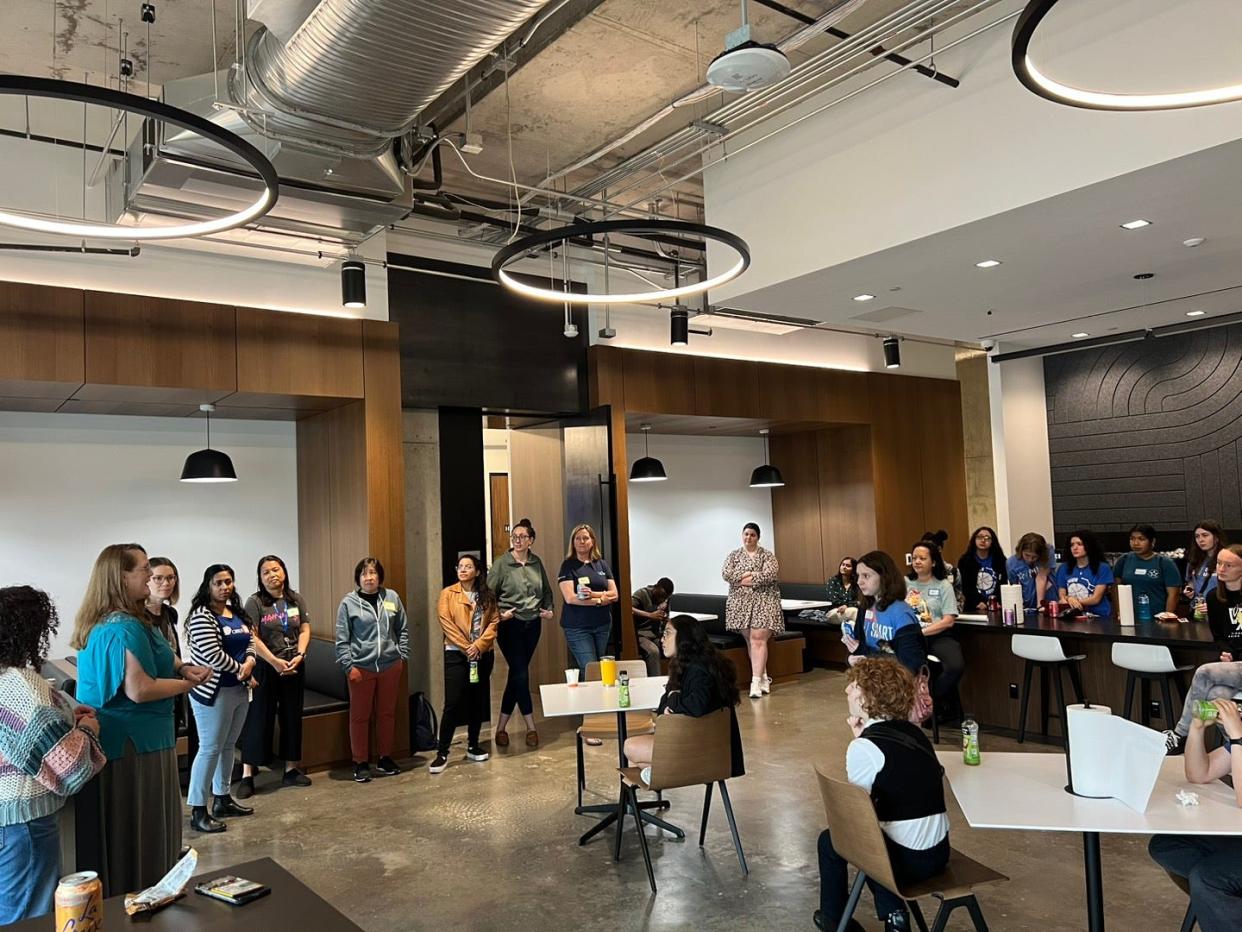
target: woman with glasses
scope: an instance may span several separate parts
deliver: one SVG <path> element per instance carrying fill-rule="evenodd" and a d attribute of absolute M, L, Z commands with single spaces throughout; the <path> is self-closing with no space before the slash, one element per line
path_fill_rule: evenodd
<path fill-rule="evenodd" d="M 1001 584 L 1007 578 L 1006 557 L 996 532 L 991 527 L 981 526 L 972 535 L 971 544 L 958 560 L 958 566 L 964 603 L 967 612 L 987 613 L 989 600 L 999 597 Z"/>
<path fill-rule="evenodd" d="M 493 564 L 487 578 L 487 585 L 496 595 L 499 607 L 498 643 L 508 665 L 509 670 L 495 731 L 495 745 L 508 748 L 509 740 L 506 727 L 515 706 L 519 707 L 527 726 L 526 743 L 529 748 L 539 745 L 529 684 L 529 665 L 541 635 L 542 622 L 553 617 L 553 592 L 542 561 L 530 549 L 536 534 L 529 518 L 523 518 L 514 526 L 511 536 L 511 549 Z"/>
<path fill-rule="evenodd" d="M 168 557 L 150 557 L 151 576 L 147 585 L 147 595 L 144 606 L 149 624 L 162 633 L 179 661 L 182 657 L 182 649 L 180 633 L 178 626 L 179 615 L 175 607 L 180 596 L 179 575 L 176 567 Z M 179 734 L 183 731 L 187 735 L 189 758 L 192 762 L 197 750 L 197 735 L 186 695 L 176 695 L 174 699 L 175 718 Z"/>
<path fill-rule="evenodd" d="M 277 719 L 280 724 L 280 745 L 276 755 L 284 764 L 283 786 L 310 787 L 312 780 L 301 770 L 305 669 L 305 657 L 310 643 L 311 625 L 303 598 L 290 586 L 285 562 L 277 555 L 266 555 L 259 560 L 257 568 L 258 589 L 245 603 L 245 612 L 256 635 L 254 645 L 261 661 L 255 671 L 258 682 L 242 734 L 243 777 L 236 796 L 244 799 L 253 795 L 255 770 L 270 763 Z"/>
<path fill-rule="evenodd" d="M 579 524 L 572 531 L 567 555 L 558 572 L 558 580 L 564 603 L 561 620 L 567 643 L 579 667 L 581 676 L 585 681 L 587 665 L 607 655 L 612 629 L 612 605 L 619 597 L 614 577 L 599 548 L 594 530 L 587 524 Z"/>

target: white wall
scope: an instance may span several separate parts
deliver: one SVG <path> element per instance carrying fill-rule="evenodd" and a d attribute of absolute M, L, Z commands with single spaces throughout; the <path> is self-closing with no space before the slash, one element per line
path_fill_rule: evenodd
<path fill-rule="evenodd" d="M 255 589 L 255 563 L 260 556 L 275 552 L 285 560 L 295 586 L 299 583 L 295 425 L 290 422 L 212 420 L 212 447 L 229 453 L 240 477 L 236 484 L 194 484 L 177 482 L 186 454 L 205 446 L 203 421 L 190 419 L 0 412 L 0 586 L 27 584 L 49 591 L 62 618 L 51 656 L 66 656 L 76 612 L 95 558 L 106 544 L 135 541 L 148 549 L 148 554 L 169 556 L 181 571 L 181 610 L 183 618 L 205 567 L 219 561 L 234 566 L 243 598 Z"/>
<path fill-rule="evenodd" d="M 669 478 L 665 482 L 629 483 L 630 553 L 633 588 L 651 584 L 664 575 L 672 579 L 681 593 L 726 593 L 728 588 L 719 575 L 726 554 L 740 545 L 743 524 L 753 521 L 762 528 L 762 544 L 779 555 L 779 542 L 773 539 L 770 490 L 748 488 L 750 472 L 764 461 L 763 442 L 757 438 L 651 435 L 651 456 L 662 460 Z M 627 435 L 628 467 L 645 453 L 642 435 Z"/>
<path fill-rule="evenodd" d="M 1041 534 L 1053 544 L 1053 518 L 1050 475 L 1050 459 L 1042 356 L 999 363 L 988 362 L 994 473 L 997 504 L 997 529 L 1008 552 L 1021 534 L 1033 531 Z"/>

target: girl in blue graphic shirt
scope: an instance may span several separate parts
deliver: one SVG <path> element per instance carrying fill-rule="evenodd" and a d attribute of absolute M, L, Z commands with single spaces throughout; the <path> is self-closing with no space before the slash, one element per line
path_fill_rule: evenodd
<path fill-rule="evenodd" d="M 1009 584 L 1021 585 L 1024 610 L 1036 610 L 1049 597 L 1056 598 L 1056 592 L 1051 575 L 1049 549 L 1045 539 L 1040 533 L 1025 533 L 1018 541 L 1014 553 L 1006 562 L 1006 573 Z"/>
<path fill-rule="evenodd" d="M 988 599 L 999 596 L 1001 583 L 1006 579 L 1006 558 L 995 531 L 989 527 L 984 526 L 976 529 L 971 539 L 971 544 L 959 559 L 958 566 L 964 605 L 967 612 L 986 612 Z"/>
<path fill-rule="evenodd" d="M 857 583 L 862 595 L 857 621 L 842 625 L 842 641 L 850 652 L 849 663 L 854 665 L 872 654 L 891 654 L 913 673 L 917 674 L 927 662 L 926 648 L 917 614 L 905 600 L 906 590 L 905 580 L 891 557 L 882 551 L 873 551 L 858 559 L 856 566 Z"/>
<path fill-rule="evenodd" d="M 1114 581 L 1113 573 L 1104 558 L 1103 549 L 1097 537 L 1091 531 L 1084 530 L 1071 533 L 1068 542 L 1070 560 L 1060 566 L 1057 571 L 1056 583 L 1061 601 L 1067 602 L 1071 608 L 1104 617 L 1111 616 L 1112 606 L 1108 597 L 1109 588 Z"/>
<path fill-rule="evenodd" d="M 1200 522 L 1195 526 L 1193 545 L 1187 549 L 1187 561 L 1183 594 L 1192 603 L 1215 590 L 1217 584 L 1216 569 L 1217 558 L 1220 552 L 1228 543 L 1222 528 L 1218 523 L 1209 520 Z"/>

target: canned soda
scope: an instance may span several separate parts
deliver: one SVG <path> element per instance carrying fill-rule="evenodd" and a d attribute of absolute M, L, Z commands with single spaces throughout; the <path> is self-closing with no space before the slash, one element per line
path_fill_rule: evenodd
<path fill-rule="evenodd" d="M 1048 617 L 1055 618 L 1059 616 L 1060 609 L 1059 608 L 1059 602 L 1050 599 L 1047 604 L 1047 613 Z"/>
<path fill-rule="evenodd" d="M 86 871 L 68 875 L 61 879 L 55 892 L 56 932 L 101 932 L 103 926 L 102 885 L 96 872 Z"/>
<path fill-rule="evenodd" d="M 473 660 L 469 662 L 469 684 L 478 684 L 480 681 L 479 666 L 477 661 Z"/>

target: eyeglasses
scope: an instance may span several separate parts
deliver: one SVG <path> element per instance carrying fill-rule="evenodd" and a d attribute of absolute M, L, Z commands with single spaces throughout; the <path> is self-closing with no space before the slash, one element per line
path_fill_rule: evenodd
<path fill-rule="evenodd" d="M 174 575 L 152 575 L 151 580 L 153 583 L 160 584 L 172 584 L 176 582 L 177 577 Z"/>
<path fill-rule="evenodd" d="M 511 540 L 515 542 L 522 542 L 531 540 L 530 536 L 523 534 L 515 534 L 511 536 Z"/>

